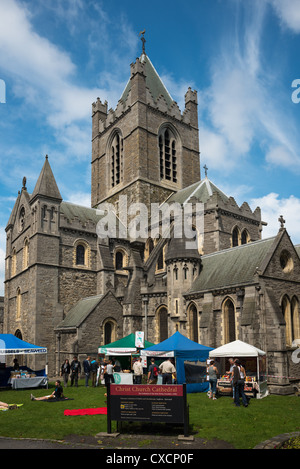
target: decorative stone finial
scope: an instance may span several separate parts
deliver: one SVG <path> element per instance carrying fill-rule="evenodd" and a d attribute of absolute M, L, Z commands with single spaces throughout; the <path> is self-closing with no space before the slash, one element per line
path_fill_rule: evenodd
<path fill-rule="evenodd" d="M 143 44 L 142 47 L 142 51 L 144 55 L 145 53 L 145 45 L 146 39 L 144 37 L 145 31 L 146 33 L 145 29 L 139 33 L 139 37 L 140 36 L 142 35 L 141 40 Z"/>

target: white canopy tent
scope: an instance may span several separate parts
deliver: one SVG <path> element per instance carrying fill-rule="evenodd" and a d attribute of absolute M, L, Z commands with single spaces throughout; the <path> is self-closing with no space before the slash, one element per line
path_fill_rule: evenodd
<path fill-rule="evenodd" d="M 257 397 L 264 397 L 268 394 L 267 387 L 267 380 L 265 374 L 261 375 L 260 371 L 260 361 L 266 358 L 266 352 L 254 346 L 239 340 L 234 341 L 219 347 L 209 352 L 209 359 L 216 358 L 251 358 L 256 357 L 256 364 L 257 381 L 259 388 L 259 392 Z"/>
<path fill-rule="evenodd" d="M 231 342 L 213 350 L 209 352 L 209 358 L 218 357 L 254 357 L 265 356 L 266 354 L 265 352 L 251 345 L 246 343 L 238 340 Z"/>

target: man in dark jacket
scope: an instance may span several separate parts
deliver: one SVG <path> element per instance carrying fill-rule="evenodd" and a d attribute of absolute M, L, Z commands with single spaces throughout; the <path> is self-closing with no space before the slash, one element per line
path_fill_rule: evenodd
<path fill-rule="evenodd" d="M 78 378 L 81 372 L 81 366 L 79 361 L 78 360 L 77 356 L 75 356 L 74 355 L 73 360 L 71 363 L 71 385 L 72 387 L 74 382 L 75 384 L 75 386 L 78 387 Z"/>
<path fill-rule="evenodd" d="M 91 368 L 91 358 L 89 355 L 83 362 L 83 369 L 85 376 L 85 386 L 88 387 L 89 385 L 88 381 L 89 381 L 90 374 Z"/>

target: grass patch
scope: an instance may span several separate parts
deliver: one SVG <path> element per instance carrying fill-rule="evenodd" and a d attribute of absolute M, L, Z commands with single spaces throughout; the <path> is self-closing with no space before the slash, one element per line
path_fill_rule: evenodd
<path fill-rule="evenodd" d="M 190 430 L 195 436 L 209 440 L 215 439 L 224 440 L 231 444 L 236 448 L 243 449 L 251 448 L 263 441 L 283 433 L 300 431 L 300 399 L 296 396 L 269 396 L 261 400 L 252 399 L 248 408 L 236 408 L 229 397 L 224 397 L 215 401 L 208 399 L 205 393 L 188 394 L 188 401 L 190 412 Z M 83 380 L 80 380 L 78 389 L 69 387 L 65 389 L 65 395 L 73 399 L 69 401 L 52 403 L 35 401 L 30 400 L 31 393 L 38 397 L 51 393 L 54 388 L 54 383 L 49 383 L 49 390 L 42 389 L 26 390 L 0 390 L 0 401 L 11 403 L 24 404 L 20 409 L 0 413 L 0 436 L 5 437 L 50 439 L 63 440 L 67 435 L 74 434 L 88 436 L 93 436 L 100 432 L 107 432 L 106 416 L 102 415 L 84 416 L 64 416 L 64 409 L 106 407 L 106 398 L 103 394 L 107 391 L 104 386 L 85 388 Z M 116 432 L 116 425 L 114 421 L 112 430 Z M 151 424 L 148 431 L 151 432 Z"/>

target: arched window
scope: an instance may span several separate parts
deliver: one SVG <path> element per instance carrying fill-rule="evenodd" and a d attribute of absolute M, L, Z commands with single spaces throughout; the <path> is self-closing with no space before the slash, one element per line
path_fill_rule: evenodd
<path fill-rule="evenodd" d="M 79 244 L 76 248 L 76 265 L 85 265 L 85 247 L 81 244 Z"/>
<path fill-rule="evenodd" d="M 127 271 L 122 269 L 128 265 L 128 255 L 125 249 L 121 248 L 118 247 L 115 252 L 114 256 L 114 260 L 115 268 L 117 271 L 121 271 L 126 274 L 127 274 Z"/>
<path fill-rule="evenodd" d="M 73 257 L 73 261 L 74 267 L 80 267 L 89 268 L 90 266 L 90 259 L 91 253 L 89 244 L 84 240 L 79 240 L 75 242 L 74 246 Z"/>
<path fill-rule="evenodd" d="M 292 340 L 300 339 L 300 326 L 299 307 L 299 303 L 298 298 L 294 296 L 292 299 L 291 305 L 291 309 L 292 335 Z"/>
<path fill-rule="evenodd" d="M 123 253 L 121 251 L 117 251 L 116 254 L 115 262 L 116 264 L 116 270 L 122 270 L 123 268 Z"/>
<path fill-rule="evenodd" d="M 21 315 L 21 291 L 19 287 L 17 291 L 16 304 L 16 319 L 20 319 Z"/>
<path fill-rule="evenodd" d="M 293 341 L 294 329 L 294 325 L 292 320 L 291 311 L 291 303 L 287 295 L 285 295 L 282 300 L 281 307 L 282 309 L 282 313 L 284 317 L 285 323 L 285 328 L 286 344 L 287 346 L 291 346 Z"/>
<path fill-rule="evenodd" d="M 25 239 L 23 250 L 23 269 L 26 269 L 28 267 L 29 263 L 29 240 L 27 239 Z"/>
<path fill-rule="evenodd" d="M 111 187 L 114 187 L 120 183 L 123 179 L 123 139 L 118 131 L 114 137 L 112 141 L 110 153 L 111 161 Z"/>
<path fill-rule="evenodd" d="M 194 303 L 191 303 L 189 307 L 188 308 L 188 316 L 189 334 L 189 338 L 194 341 L 198 343 L 199 338 L 198 333 L 198 314 L 197 309 Z"/>
<path fill-rule="evenodd" d="M 14 335 L 16 335 L 14 336 L 20 339 L 23 340 L 21 331 L 18 329 L 17 329 Z"/>
<path fill-rule="evenodd" d="M 250 242 L 250 237 L 248 232 L 245 228 L 242 232 L 241 237 L 241 245 L 246 244 Z"/>
<path fill-rule="evenodd" d="M 14 247 L 12 253 L 11 271 L 11 276 L 12 276 L 16 275 L 17 265 L 17 259 L 16 250 Z"/>
<path fill-rule="evenodd" d="M 156 270 L 163 270 L 164 268 L 164 250 L 162 249 L 158 257 L 156 268 Z"/>
<path fill-rule="evenodd" d="M 167 339 L 168 337 L 168 313 L 167 309 L 165 306 L 161 307 L 160 307 L 157 313 L 158 325 L 158 338 L 159 342 L 163 342 L 162 341 Z"/>
<path fill-rule="evenodd" d="M 235 247 L 239 245 L 240 243 L 240 233 L 238 228 L 236 227 L 235 227 L 232 232 L 232 247 Z"/>
<path fill-rule="evenodd" d="M 235 312 L 235 308 L 233 303 L 230 298 L 226 299 L 223 305 L 223 324 L 224 340 L 224 344 L 231 342 L 236 340 L 236 327 Z"/>
<path fill-rule="evenodd" d="M 117 325 L 114 319 L 109 319 L 105 321 L 103 325 L 103 329 L 104 345 L 109 344 L 115 341 L 117 337 L 116 335 L 116 331 Z"/>
<path fill-rule="evenodd" d="M 176 140 L 174 135 L 172 131 L 168 128 L 164 128 L 159 135 L 158 140 L 159 145 L 160 165 L 160 179 L 162 179 L 177 183 L 177 165 L 176 144 Z"/>

